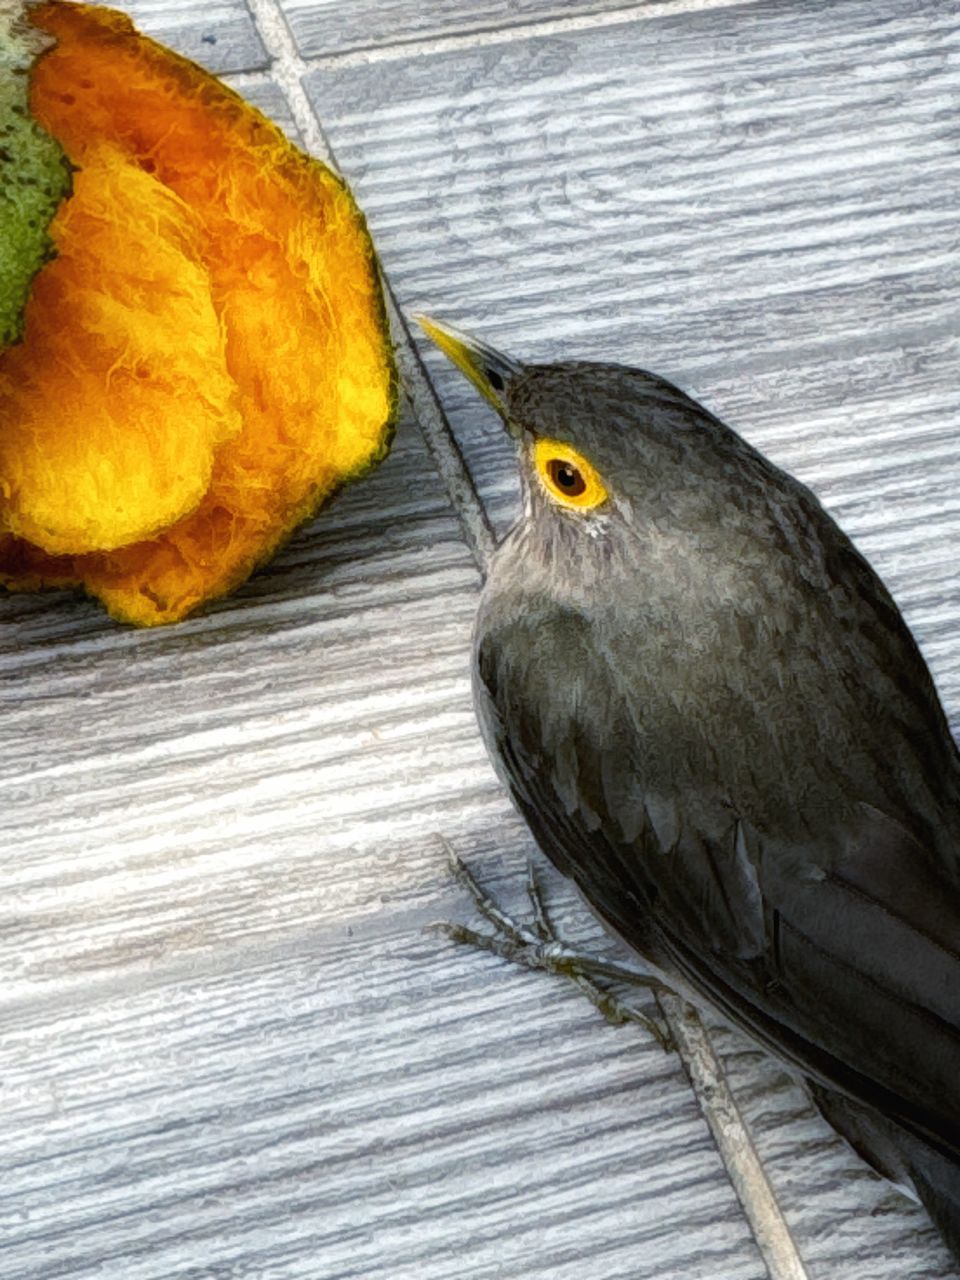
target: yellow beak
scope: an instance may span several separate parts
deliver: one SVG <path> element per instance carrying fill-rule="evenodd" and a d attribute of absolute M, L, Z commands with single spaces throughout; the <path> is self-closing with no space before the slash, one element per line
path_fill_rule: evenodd
<path fill-rule="evenodd" d="M 419 314 L 414 317 L 426 334 L 471 382 L 502 417 L 507 414 L 505 394 L 509 381 L 523 373 L 523 366 L 480 340 L 451 326 L 442 324 L 426 315 Z"/>

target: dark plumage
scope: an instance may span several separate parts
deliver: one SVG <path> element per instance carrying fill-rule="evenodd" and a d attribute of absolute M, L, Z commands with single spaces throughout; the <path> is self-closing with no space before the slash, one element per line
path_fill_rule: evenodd
<path fill-rule="evenodd" d="M 539 844 L 623 939 L 803 1073 L 827 1117 L 883 1172 L 914 1187 L 960 1257 L 960 759 L 924 660 L 885 587 L 809 490 L 776 467 L 689 397 L 657 376 L 620 366 L 582 363 L 521 366 L 479 343 L 428 323 L 427 330 L 497 408 L 517 441 L 526 513 L 493 556 L 476 626 L 475 697 L 488 749 Z M 535 466 L 534 445 L 545 439 L 571 446 L 597 470 L 608 496 L 586 511 L 560 501 Z"/>

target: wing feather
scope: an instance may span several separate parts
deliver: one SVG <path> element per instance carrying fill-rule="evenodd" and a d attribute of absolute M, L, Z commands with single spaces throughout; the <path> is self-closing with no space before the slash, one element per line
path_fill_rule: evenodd
<path fill-rule="evenodd" d="M 572 709 L 565 724 L 538 681 L 551 679 L 550 669 L 507 670 L 500 655 L 517 650 L 499 637 L 482 637 L 477 650 L 477 706 L 490 748 L 539 846 L 621 936 L 639 951 L 666 953 L 679 973 L 729 1018 L 811 1078 L 880 1110 L 952 1158 L 960 1158 L 960 916 L 956 893 L 905 826 L 866 803 L 845 819 L 841 851 L 827 869 L 810 860 L 807 851 L 762 838 L 723 798 L 646 793 L 626 743 L 616 691 L 593 686 L 589 696 L 607 704 L 599 720 L 609 731 L 598 736 Z M 551 705 L 550 750 L 546 751 L 539 706 Z"/>

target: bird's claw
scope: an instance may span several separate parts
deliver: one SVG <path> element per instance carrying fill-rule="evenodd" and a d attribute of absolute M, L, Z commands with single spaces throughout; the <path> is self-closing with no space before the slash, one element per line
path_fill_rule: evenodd
<path fill-rule="evenodd" d="M 675 1048 L 671 1033 L 665 1024 L 639 1010 L 599 984 L 597 979 L 639 986 L 656 993 L 665 989 L 660 979 L 627 966 L 583 956 L 564 945 L 557 936 L 549 918 L 542 892 L 532 861 L 528 863 L 527 892 L 533 914 L 530 925 L 519 922 L 505 912 L 480 885 L 469 869 L 448 843 L 444 842 L 452 875 L 471 896 L 478 911 L 493 927 L 494 933 L 485 933 L 460 924 L 440 922 L 431 927 L 458 943 L 484 950 L 526 968 L 554 973 L 568 978 L 583 992 L 608 1022 L 618 1025 L 632 1022 L 643 1026 L 667 1052 Z"/>

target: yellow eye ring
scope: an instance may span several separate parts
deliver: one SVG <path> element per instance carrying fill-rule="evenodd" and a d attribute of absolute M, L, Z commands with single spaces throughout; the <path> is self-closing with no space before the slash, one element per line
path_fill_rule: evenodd
<path fill-rule="evenodd" d="M 540 438 L 533 445 L 533 464 L 541 484 L 549 496 L 559 504 L 572 509 L 585 511 L 597 507 L 607 499 L 608 493 L 595 468 L 581 453 L 568 444 L 557 440 Z"/>

